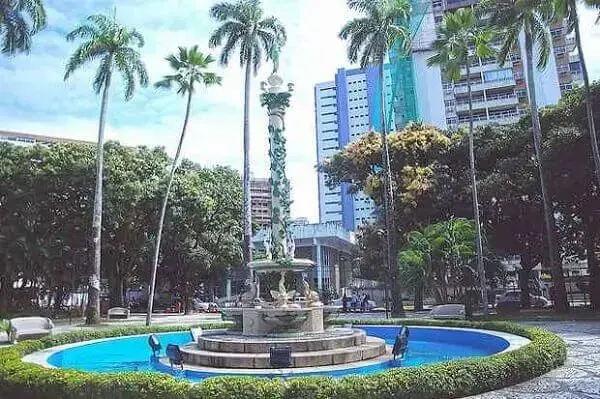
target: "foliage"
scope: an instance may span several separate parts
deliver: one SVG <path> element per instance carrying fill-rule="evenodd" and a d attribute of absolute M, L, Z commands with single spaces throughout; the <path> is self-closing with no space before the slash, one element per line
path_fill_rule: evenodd
<path fill-rule="evenodd" d="M 175 84 L 178 94 L 183 95 L 195 92 L 195 84 L 203 84 L 208 87 L 214 85 L 220 85 L 223 79 L 213 72 L 207 72 L 206 69 L 215 61 L 210 54 L 206 55 L 199 51 L 197 44 L 190 48 L 179 47 L 178 54 L 170 54 L 166 59 L 174 73 L 165 76 L 154 85 L 158 88 L 171 89 Z"/>
<path fill-rule="evenodd" d="M 41 0 L 0 0 L 0 38 L 1 52 L 4 54 L 13 55 L 20 52 L 29 52 L 31 45 L 31 37 L 46 27 L 46 12 Z"/>
<path fill-rule="evenodd" d="M 422 293 L 426 288 L 430 288 L 434 293 L 437 303 L 445 303 L 449 301 L 450 289 L 453 288 L 455 300 L 465 288 L 472 289 L 478 272 L 471 266 L 475 256 L 475 233 L 473 221 L 459 218 L 433 224 L 407 234 L 407 246 L 399 254 L 399 266 L 406 283 L 414 287 Z"/>
<path fill-rule="evenodd" d="M 449 179 L 449 166 L 446 162 L 446 156 L 459 137 L 455 136 L 449 137 L 443 132 L 435 127 L 419 124 L 409 124 L 405 129 L 388 135 L 393 193 L 394 191 L 396 225 L 400 231 L 409 231 L 452 216 L 457 204 L 455 199 L 440 200 L 449 193 L 446 186 Z M 381 136 L 371 131 L 348 145 L 340 152 L 322 163 L 319 167 L 325 174 L 327 184 L 334 186 L 342 182 L 350 183 L 350 190 L 354 192 L 363 191 L 378 204 L 382 204 L 381 191 Z"/>
<path fill-rule="evenodd" d="M 339 37 L 344 40 L 348 40 L 348 58 L 351 63 L 359 62 L 362 69 L 372 64 L 383 64 L 388 51 L 397 42 L 403 43 L 405 52 L 409 49 L 411 40 L 410 31 L 407 27 L 410 16 L 410 3 L 405 0 L 381 0 L 377 1 L 361 0 L 347 0 L 348 7 L 361 13 L 361 16 L 346 23 L 340 32 Z"/>
<path fill-rule="evenodd" d="M 58 311 L 64 297 L 72 292 L 82 292 L 82 279 L 92 258 L 90 239 L 94 177 L 94 154 L 92 146 L 79 144 L 56 144 L 49 148 L 40 146 L 26 147 L 0 143 L 0 311 L 38 311 L 39 299 L 53 298 Z M 158 218 L 157 212 L 165 185 L 165 174 L 170 161 L 163 149 L 131 148 L 110 142 L 105 145 L 106 165 L 102 277 L 108 279 L 112 305 L 121 304 L 126 287 L 137 287 L 147 282 L 149 257 Z M 230 169 L 217 167 L 208 170 L 187 162 L 176 177 L 175 192 L 178 198 L 169 214 L 169 223 L 165 239 L 166 257 L 178 250 L 183 259 L 196 258 L 200 247 L 207 257 L 202 263 L 192 262 L 187 268 L 204 267 L 198 272 L 214 276 L 226 267 L 238 265 L 241 201 L 238 174 Z M 184 247 L 181 242 L 194 243 Z M 165 273 L 174 268 L 166 266 Z M 198 285 L 198 278 L 190 281 Z M 215 212 L 218 203 L 221 212 Z"/>
<path fill-rule="evenodd" d="M 435 54 L 427 60 L 428 65 L 439 65 L 443 67 L 445 74 L 450 81 L 457 82 L 461 80 L 461 68 L 468 67 L 473 56 L 483 58 L 494 56 L 495 52 L 490 43 L 494 37 L 494 32 L 487 27 L 481 26 L 476 15 L 474 10 L 470 8 L 462 8 L 453 12 L 445 13 L 442 24 L 437 30 L 437 38 L 433 44 Z M 469 47 L 474 47 L 474 51 L 472 55 Z"/>
<path fill-rule="evenodd" d="M 88 17 L 88 22 L 81 25 L 67 35 L 67 40 L 72 41 L 78 38 L 85 40 L 74 52 L 67 63 L 64 79 L 68 79 L 75 71 L 92 60 L 99 60 L 99 64 L 93 84 L 95 92 L 99 94 L 107 83 L 114 68 L 121 73 L 125 84 L 125 100 L 132 99 L 136 86 L 136 80 L 144 88 L 148 83 L 148 77 L 146 69 L 140 55 L 135 47 L 140 48 L 144 46 L 144 40 L 142 35 L 134 29 L 129 29 L 117 23 L 116 19 L 99 14 Z"/>
<path fill-rule="evenodd" d="M 531 1 L 511 0 L 484 0 L 480 5 L 480 13 L 489 15 L 489 25 L 499 30 L 499 34 L 503 39 L 503 43 L 499 52 L 498 57 L 501 64 L 505 64 L 515 46 L 519 46 L 519 35 L 523 33 L 529 36 L 532 43 L 536 43 L 538 52 L 537 66 L 540 70 L 545 68 L 551 55 L 552 41 L 548 25 L 554 17 L 554 5 L 552 0 L 535 0 Z"/>
<path fill-rule="evenodd" d="M 211 7 L 210 16 L 221 24 L 209 39 L 209 47 L 214 48 L 224 45 L 220 57 L 220 64 L 227 66 L 233 52 L 239 48 L 240 56 L 240 66 L 244 67 L 247 64 L 251 64 L 256 75 L 263 58 L 271 59 L 275 48 L 279 49 L 284 46 L 287 40 L 285 29 L 275 17 L 265 17 L 261 2 L 254 0 L 238 0 L 234 2 L 222 2 Z"/>
<path fill-rule="evenodd" d="M 330 377 L 305 377 L 286 380 L 251 377 L 223 377 L 207 379 L 196 385 L 161 374 L 141 373 L 98 374 L 60 369 L 46 369 L 36 365 L 25 363 L 20 358 L 26 354 L 52 346 L 96 338 L 187 329 L 168 327 L 134 328 L 78 332 L 60 335 L 36 341 L 25 341 L 0 352 L 0 395 L 27 399 L 101 397 L 128 398 L 158 398 L 162 397 L 185 398 L 267 398 L 271 399 L 316 398 L 357 398 L 377 397 L 446 398 L 472 395 L 508 386 L 539 376 L 564 363 L 566 356 L 566 346 L 559 337 L 545 330 L 527 328 L 504 322 L 480 322 L 386 319 L 334 320 L 338 324 L 352 323 L 357 324 L 421 325 L 481 328 L 507 332 L 524 336 L 531 339 L 531 343 L 519 349 L 484 358 L 459 360 L 424 366 L 399 368 L 370 376 L 353 376 L 342 379 L 334 379 Z M 219 327 L 223 325 L 212 325 L 204 328 Z"/>

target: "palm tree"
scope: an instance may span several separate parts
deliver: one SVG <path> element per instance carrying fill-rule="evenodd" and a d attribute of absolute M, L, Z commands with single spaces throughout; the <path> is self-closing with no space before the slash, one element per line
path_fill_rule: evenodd
<path fill-rule="evenodd" d="M 275 51 L 285 45 L 287 38 L 285 30 L 281 23 L 273 16 L 265 17 L 260 0 L 239 0 L 235 2 L 224 2 L 214 5 L 210 10 L 210 16 L 221 24 L 213 33 L 209 40 L 209 47 L 214 48 L 223 45 L 219 63 L 226 67 L 232 54 L 239 48 L 240 60 L 240 66 L 245 69 L 244 108 L 243 147 L 243 155 L 244 231 L 244 263 L 248 264 L 252 259 L 251 240 L 252 236 L 249 151 L 250 137 L 249 123 L 250 119 L 250 88 L 252 71 L 256 74 L 263 59 L 270 59 Z"/>
<path fill-rule="evenodd" d="M 31 37 L 46 27 L 46 13 L 41 0 L 0 0 L 0 38 L 3 54 L 13 55 L 20 52 L 29 52 L 31 45 Z"/>
<path fill-rule="evenodd" d="M 384 64 L 389 51 L 394 46 L 400 44 L 402 51 L 408 51 L 411 39 L 408 24 L 410 13 L 410 5 L 407 0 L 347 0 L 347 4 L 350 9 L 360 12 L 362 16 L 352 20 L 345 24 L 339 34 L 340 39 L 348 40 L 348 60 L 353 63 L 359 62 L 361 68 L 365 69 L 371 65 L 377 65 L 379 70 L 381 111 L 382 164 L 383 168 L 383 201 L 387 239 L 386 247 L 387 251 L 386 261 L 391 280 L 392 310 L 392 315 L 401 315 L 404 311 L 401 295 L 402 293 L 397 268 L 396 234 L 393 217 L 393 194 L 387 137 L 385 89 L 385 69 Z"/>
<path fill-rule="evenodd" d="M 534 45 L 538 48 L 537 69 L 544 69 L 551 55 L 552 43 L 549 30 L 547 26 L 554 16 L 554 9 L 552 0 L 484 0 L 481 4 L 481 10 L 489 16 L 490 24 L 503 30 L 504 40 L 499 53 L 499 58 L 501 65 L 505 63 L 512 49 L 518 46 L 520 33 L 524 35 L 528 97 L 531 110 L 532 130 L 536 161 L 538 168 L 544 211 L 544 217 L 547 240 L 548 258 L 551 268 L 555 291 L 555 309 L 560 312 L 568 310 L 568 306 L 562 266 L 556 251 L 555 238 L 555 222 L 553 209 L 547 189 L 541 144 L 541 132 L 535 87 L 534 68 Z"/>
<path fill-rule="evenodd" d="M 447 79 L 453 82 L 461 80 L 461 68 L 466 68 L 466 81 L 468 92 L 469 118 L 469 155 L 475 229 L 475 236 L 477 255 L 477 266 L 484 313 L 488 313 L 488 301 L 486 285 L 479 208 L 474 150 L 473 127 L 473 111 L 470 68 L 474 57 L 489 57 L 493 55 L 494 51 L 489 44 L 492 38 L 492 31 L 479 25 L 477 17 L 472 8 L 463 8 L 451 13 L 445 14 L 442 25 L 437 30 L 437 38 L 433 44 L 435 54 L 428 59 L 428 65 L 440 65 L 445 71 Z"/>
<path fill-rule="evenodd" d="M 103 155 L 104 135 L 109 93 L 113 73 L 115 69 L 121 73 L 125 84 L 125 100 L 130 100 L 134 93 L 137 80 L 142 87 L 148 86 L 148 78 L 145 66 L 141 59 L 140 55 L 133 46 L 140 48 L 144 45 L 144 40 L 141 34 L 135 30 L 129 29 L 117 23 L 115 15 L 111 18 L 103 15 L 91 15 L 86 22 L 67 35 L 67 41 L 73 41 L 77 38 L 85 40 L 71 56 L 68 61 L 64 77 L 65 81 L 78 69 L 91 61 L 98 59 L 99 64 L 92 87 L 97 95 L 102 91 L 102 98 L 99 123 L 96 159 L 96 183 L 94 199 L 92 234 L 93 234 L 94 258 L 93 266 L 89 279 L 89 287 L 88 302 L 86 312 L 86 324 L 93 324 L 98 322 L 100 307 L 99 295 L 100 291 L 101 246 L 103 180 Z"/>
<path fill-rule="evenodd" d="M 175 156 L 170 171 L 161 209 L 152 268 L 148 307 L 146 321 L 148 327 L 151 323 L 151 318 L 153 307 L 154 294 L 162 233 L 169 197 L 176 170 L 178 165 L 190 115 L 192 97 L 195 91 L 195 84 L 203 84 L 208 87 L 221 84 L 221 77 L 212 72 L 205 71 L 215 60 L 210 55 L 205 55 L 199 51 L 197 45 L 190 48 L 179 47 L 179 53 L 169 55 L 166 59 L 175 74 L 165 76 L 162 80 L 156 83 L 155 88 L 170 89 L 176 85 L 177 93 L 183 96 L 187 95 L 187 102 L 183 126 Z"/>
<path fill-rule="evenodd" d="M 557 11 L 557 16 L 561 21 L 564 17 L 567 21 L 569 34 L 574 31 L 584 83 L 584 88 L 587 118 L 592 150 L 592 154 L 595 167 L 596 179 L 600 187 L 600 155 L 594 120 L 593 107 L 590 90 L 589 78 L 584 56 L 582 45 L 577 6 L 577 0 L 555 0 L 555 4 Z"/>

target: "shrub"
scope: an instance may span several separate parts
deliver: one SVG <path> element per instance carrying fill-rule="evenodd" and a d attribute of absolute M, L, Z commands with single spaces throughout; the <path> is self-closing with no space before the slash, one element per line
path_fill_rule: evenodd
<path fill-rule="evenodd" d="M 288 379 L 272 379 L 253 377 L 221 377 L 207 379 L 197 385 L 162 374 L 133 372 L 102 374 L 60 369 L 47 369 L 37 365 L 25 363 L 21 359 L 24 355 L 53 346 L 93 339 L 141 334 L 153 332 L 184 331 L 188 327 L 129 327 L 109 330 L 81 331 L 54 336 L 34 341 L 26 341 L 0 351 L 0 398 L 36 399 L 55 398 L 71 399 L 98 398 L 123 399 L 156 399 L 160 398 L 187 399 L 327 399 L 450 398 L 472 395 L 512 385 L 540 375 L 564 363 L 566 356 L 565 343 L 556 335 L 544 330 L 524 327 L 512 323 L 500 322 L 478 322 L 387 319 L 372 320 L 333 320 L 338 324 L 400 324 L 430 326 L 468 327 L 502 331 L 528 337 L 532 342 L 519 349 L 483 358 L 473 358 L 417 367 L 396 368 L 377 374 L 365 376 L 351 376 L 339 379 L 327 377 L 303 377 Z M 221 328 L 228 325 L 224 323 L 216 323 L 203 328 Z"/>

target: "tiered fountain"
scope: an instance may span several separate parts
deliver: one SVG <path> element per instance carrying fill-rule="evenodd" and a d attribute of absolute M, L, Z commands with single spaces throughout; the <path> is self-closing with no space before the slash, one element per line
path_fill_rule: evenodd
<path fill-rule="evenodd" d="M 294 259 L 294 240 L 289 230 L 290 185 L 285 173 L 286 151 L 284 132 L 285 128 L 284 118 L 293 90 L 293 84 L 289 83 L 285 89 L 276 67 L 272 74 L 262 86 L 261 104 L 268 109 L 270 155 L 272 211 L 272 223 L 264 241 L 266 259 L 248 263 L 253 278 L 248 291 L 242 295 L 236 307 L 222 309 L 223 319 L 234 321 L 237 327 L 230 331 L 216 332 L 200 336 L 197 342 L 182 347 L 185 364 L 208 367 L 259 369 L 272 367 L 270 361 L 270 348 L 284 346 L 291 348 L 291 367 L 324 366 L 356 362 L 380 357 L 386 354 L 386 345 L 382 339 L 367 336 L 363 331 L 349 328 L 330 328 L 325 331 L 323 321 L 324 307 L 315 291 L 311 290 L 306 278 L 307 273 L 315 264 L 309 259 Z M 279 272 L 278 290 L 269 290 L 273 301 L 267 301 L 260 297 L 260 276 L 268 272 Z M 296 273 L 302 277 L 299 291 L 289 290 L 285 283 L 287 273 Z M 294 300 L 297 296 L 302 300 Z"/>

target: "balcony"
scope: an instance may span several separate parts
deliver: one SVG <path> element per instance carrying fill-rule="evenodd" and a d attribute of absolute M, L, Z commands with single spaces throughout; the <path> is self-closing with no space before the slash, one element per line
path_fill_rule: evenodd
<path fill-rule="evenodd" d="M 506 94 L 487 96 L 486 100 L 482 98 L 474 99 L 473 104 L 473 110 L 476 110 L 484 108 L 490 108 L 506 106 L 517 105 L 518 103 L 518 99 L 516 94 Z M 456 103 L 456 112 L 464 112 L 468 111 L 468 101 L 461 101 Z"/>
<path fill-rule="evenodd" d="M 446 0 L 444 9 L 446 10 L 450 10 L 460 8 L 477 4 L 477 0 Z"/>
<path fill-rule="evenodd" d="M 501 79 L 492 81 L 482 82 L 475 82 L 471 84 L 471 88 L 472 92 L 477 92 L 489 89 L 507 87 L 516 85 L 515 78 L 509 78 L 507 79 Z M 454 93 L 459 94 L 468 93 L 468 87 L 466 83 L 461 83 L 454 86 Z"/>

